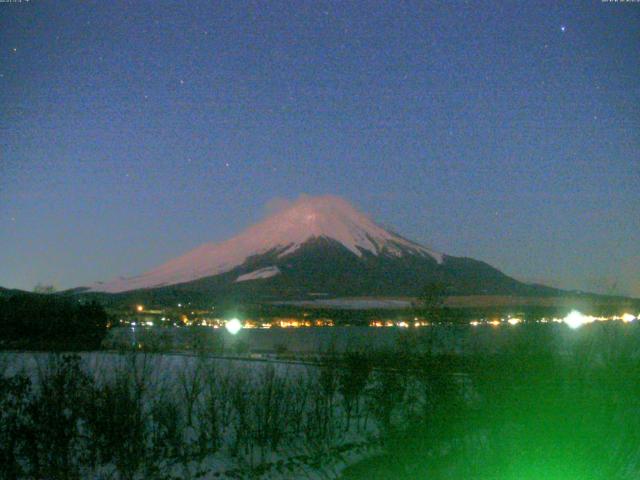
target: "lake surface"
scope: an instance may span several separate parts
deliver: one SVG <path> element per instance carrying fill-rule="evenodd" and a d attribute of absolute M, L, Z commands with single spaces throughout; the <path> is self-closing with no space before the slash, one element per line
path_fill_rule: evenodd
<path fill-rule="evenodd" d="M 351 350 L 386 350 L 404 346 L 415 350 L 457 354 L 494 353 L 505 349 L 532 347 L 544 343 L 562 353 L 571 349 L 573 345 L 591 337 L 595 343 L 622 342 L 640 344 L 640 325 L 608 322 L 607 324 L 594 324 L 573 330 L 562 324 L 501 325 L 497 326 L 443 325 L 415 328 L 390 327 L 386 328 L 359 327 L 283 328 L 259 329 L 243 329 L 234 336 L 225 330 L 205 327 L 171 328 L 136 328 L 120 327 L 110 330 L 106 343 L 107 348 L 116 348 L 137 343 L 148 345 L 164 341 L 169 344 L 168 349 L 192 348 L 195 344 L 215 346 L 227 353 L 271 353 L 316 354 L 330 351 L 343 352 Z"/>

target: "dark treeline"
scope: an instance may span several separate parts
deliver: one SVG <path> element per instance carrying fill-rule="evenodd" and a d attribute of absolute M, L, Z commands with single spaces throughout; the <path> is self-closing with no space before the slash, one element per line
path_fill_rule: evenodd
<path fill-rule="evenodd" d="M 223 318 L 239 317 L 244 318 L 259 318 L 270 319 L 280 317 L 288 317 L 312 320 L 322 318 L 332 319 L 338 325 L 367 326 L 371 321 L 380 319 L 402 321 L 409 321 L 418 316 L 435 321 L 446 323 L 461 324 L 481 318 L 505 317 L 509 315 L 519 315 L 527 319 L 534 320 L 544 317 L 565 316 L 571 309 L 567 307 L 547 307 L 525 306 L 508 308 L 504 307 L 487 307 L 461 308 L 443 307 L 438 310 L 437 315 L 427 315 L 423 309 L 411 307 L 403 308 L 373 308 L 363 309 L 327 308 L 316 307 L 308 308 L 292 305 L 281 305 L 257 304 L 251 305 L 231 306 L 219 309 Z"/>
<path fill-rule="evenodd" d="M 235 296 L 215 296 L 183 289 L 167 288 L 112 294 L 80 292 L 62 292 L 72 298 L 76 296 L 87 301 L 95 300 L 106 307 L 114 310 L 131 309 L 138 304 L 156 308 L 173 308 L 179 303 L 195 308 L 210 309 L 214 304 L 216 314 L 226 318 L 234 317 L 259 318 L 287 317 L 330 318 L 342 325 L 365 325 L 373 319 L 406 319 L 418 315 L 429 316 L 423 307 L 416 305 L 404 308 L 371 308 L 363 309 L 310 307 L 272 303 L 278 298 L 259 300 L 257 295 Z M 440 305 L 436 316 L 437 320 L 450 323 L 462 323 L 481 318 L 504 317 L 510 314 L 533 320 L 545 317 L 564 317 L 575 305 L 568 301 L 567 306 L 521 305 L 506 306 L 502 305 L 486 306 L 453 307 Z M 640 308 L 640 300 L 620 297 L 574 292 L 563 292 L 557 296 L 575 300 L 583 314 L 604 315 L 621 314 L 629 310 L 634 311 Z M 303 295 L 297 299 L 304 299 Z"/>
<path fill-rule="evenodd" d="M 102 306 L 95 302 L 80 302 L 76 299 L 64 298 L 53 295 L 46 295 L 22 293 L 0 298 L 0 348 L 60 349 L 83 350 L 98 349 L 107 329 L 108 317 Z"/>
<path fill-rule="evenodd" d="M 547 306 L 525 305 L 518 306 L 454 307 L 442 306 L 435 312 L 427 312 L 421 307 L 392 308 L 347 309 L 343 308 L 322 308 L 318 307 L 308 308 L 292 305 L 279 305 L 257 304 L 255 305 L 236 305 L 220 308 L 220 315 L 225 318 L 230 318 L 235 316 L 243 318 L 260 318 L 269 319 L 279 317 L 288 317 L 309 319 L 330 318 L 338 325 L 366 326 L 373 320 L 385 319 L 401 321 L 411 320 L 416 316 L 438 322 L 456 324 L 465 324 L 472 320 L 500 318 L 505 318 L 509 315 L 521 317 L 526 320 L 533 321 L 543 318 L 565 317 L 573 308 L 569 306 Z M 621 314 L 627 311 L 633 311 L 640 307 L 640 303 L 636 302 L 630 307 L 611 306 L 594 304 L 588 308 L 583 309 L 582 313 L 594 315 L 606 315 Z"/>

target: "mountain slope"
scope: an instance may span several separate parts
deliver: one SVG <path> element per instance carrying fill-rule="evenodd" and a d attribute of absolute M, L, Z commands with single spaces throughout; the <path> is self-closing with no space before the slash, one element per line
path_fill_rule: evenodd
<path fill-rule="evenodd" d="M 473 259 L 448 256 L 406 239 L 381 227 L 340 198 L 325 195 L 321 197 L 303 197 L 286 209 L 249 228 L 236 237 L 218 244 L 205 244 L 142 275 L 92 285 L 89 291 L 117 293 L 136 291 L 156 292 L 160 296 L 169 297 L 186 293 L 207 295 L 213 298 L 237 297 L 271 299 L 300 298 L 312 296 L 381 295 L 416 295 L 427 282 L 440 281 L 448 284 L 451 294 L 503 294 L 536 295 L 551 293 L 553 289 L 521 283 L 487 264 Z"/>
<path fill-rule="evenodd" d="M 233 238 L 218 244 L 205 244 L 140 276 L 116 279 L 105 283 L 95 283 L 89 290 L 115 293 L 139 289 L 154 288 L 188 282 L 228 272 L 241 265 L 253 257 L 268 254 L 275 254 L 277 258 L 283 258 L 295 252 L 310 240 L 321 238 L 331 239 L 338 242 L 356 257 L 361 257 L 365 254 L 401 256 L 408 254 L 431 258 L 438 262 L 442 262 L 442 255 L 418 244 L 407 240 L 382 228 L 340 198 L 329 196 L 319 197 L 302 197 L 289 208 L 270 217 Z"/>

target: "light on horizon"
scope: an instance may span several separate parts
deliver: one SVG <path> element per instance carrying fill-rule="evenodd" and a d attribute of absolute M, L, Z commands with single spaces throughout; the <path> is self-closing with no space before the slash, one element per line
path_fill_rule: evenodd
<path fill-rule="evenodd" d="M 235 335 L 242 329 L 242 324 L 237 318 L 233 318 L 225 323 L 225 327 L 230 334 Z"/>
<path fill-rule="evenodd" d="M 573 329 L 576 329 L 580 327 L 585 324 L 590 323 L 594 321 L 593 317 L 589 317 L 584 315 L 580 312 L 576 310 L 572 310 L 563 320 L 566 325 Z"/>

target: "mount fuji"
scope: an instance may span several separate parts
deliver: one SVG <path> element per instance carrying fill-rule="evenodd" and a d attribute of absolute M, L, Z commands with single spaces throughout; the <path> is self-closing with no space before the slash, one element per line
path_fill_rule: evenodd
<path fill-rule="evenodd" d="M 215 296 L 242 295 L 263 298 L 296 298 L 313 296 L 372 295 L 415 295 L 428 282 L 439 281 L 448 285 L 452 294 L 540 294 L 546 287 L 529 285 L 516 280 L 483 262 L 471 259 L 446 255 L 409 240 L 380 226 L 342 199 L 334 196 L 307 197 L 303 196 L 289 206 L 227 241 L 202 245 L 141 275 L 95 283 L 87 288 L 91 292 L 120 293 L 136 291 L 165 291 L 176 289 Z"/>

